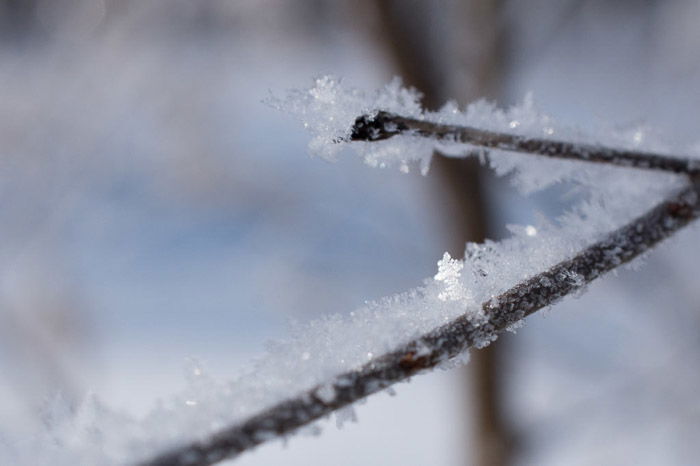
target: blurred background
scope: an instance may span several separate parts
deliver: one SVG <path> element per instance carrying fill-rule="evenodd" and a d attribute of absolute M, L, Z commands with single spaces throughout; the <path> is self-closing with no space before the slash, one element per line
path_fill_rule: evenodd
<path fill-rule="evenodd" d="M 506 224 L 531 224 L 538 213 L 556 217 L 571 203 L 566 184 L 527 198 L 471 162 L 437 157 L 428 176 L 368 168 L 351 156 L 332 164 L 307 156 L 307 136 L 297 122 L 261 103 L 268 96 L 312 84 L 312 77 L 332 72 L 350 85 L 374 89 L 397 75 L 424 93 L 426 106 L 436 108 L 449 98 L 463 104 L 483 96 L 507 107 L 533 91 L 538 106 L 561 122 L 585 128 L 611 127 L 648 137 L 663 137 L 678 147 L 698 147 L 696 111 L 700 103 L 700 2 L 648 0 L 435 0 L 0 0 L 0 405 L 0 432 L 31 432 L 42 422 L 41 407 L 58 394 L 74 405 L 91 392 L 111 406 L 138 415 L 183 386 L 191 357 L 216 377 L 233 377 L 244 363 L 264 349 L 265 341 L 285 335 L 291 322 L 303 322 L 326 313 L 347 313 L 367 301 L 414 287 L 433 273 L 444 250 L 462 258 L 465 241 L 504 237 Z M 278 441 L 242 456 L 237 465 L 347 465 L 692 465 L 699 455 L 700 330 L 697 229 L 690 229 L 649 256 L 641 271 L 625 270 L 590 287 L 589 292 L 530 319 L 524 329 L 475 354 L 466 369 L 429 374 L 397 387 L 398 396 L 376 395 L 358 410 L 359 422 L 338 430 L 328 421 L 321 438 L 295 437 L 285 447 Z"/>

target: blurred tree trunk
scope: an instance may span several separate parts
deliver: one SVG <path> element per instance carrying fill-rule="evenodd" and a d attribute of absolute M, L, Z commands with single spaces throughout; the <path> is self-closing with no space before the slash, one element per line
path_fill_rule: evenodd
<path fill-rule="evenodd" d="M 379 22 L 379 42 L 385 45 L 395 68 L 407 84 L 416 88 L 424 94 L 424 106 L 434 110 L 451 98 L 462 104 L 481 97 L 496 98 L 500 84 L 499 72 L 502 42 L 498 20 L 499 2 L 490 0 L 464 0 L 436 7 L 433 3 L 402 0 L 374 0 Z M 502 354 L 500 341 L 473 354 L 465 377 L 472 383 L 473 405 L 471 409 L 475 434 L 473 460 L 477 466 L 504 466 L 510 463 L 511 456 L 510 441 L 511 435 L 503 411 L 503 396 L 499 380 Z M 482 192 L 483 172 L 476 159 L 448 158 L 436 153 L 431 170 L 437 175 L 443 212 L 451 234 L 445 246 L 453 257 L 463 257 L 466 241 L 483 241 L 487 236 L 489 219 Z M 446 5 L 452 11 L 444 11 Z"/>
<path fill-rule="evenodd" d="M 0 363 L 12 369 L 5 372 L 3 380 L 9 393 L 29 412 L 38 413 L 45 407 L 46 401 L 59 394 L 68 406 L 75 407 L 83 395 L 84 346 L 89 329 L 85 321 L 84 306 L 80 290 L 71 283 L 62 260 L 51 252 L 59 248 L 50 241 L 50 227 L 40 223 L 40 228 L 31 221 L 31 214 L 26 219 L 12 218 L 10 232 L 5 232 L 5 248 L 12 252 L 3 256 L 3 266 L 9 271 L 10 285 L 5 284 L 0 293 L 0 356 L 5 356 Z M 32 59 L 29 45 L 42 34 L 42 26 L 37 9 L 42 3 L 38 0 L 0 0 L 0 45 Z M 36 205 L 27 200 L 27 211 L 36 212 Z M 64 5 L 60 0 L 49 0 Z M 27 160 L 28 164 L 38 160 Z"/>
<path fill-rule="evenodd" d="M 2 37 L 6 40 L 14 41 L 25 38 L 33 32 L 36 2 L 33 0 L 0 0 L 0 29 L 2 32 Z"/>

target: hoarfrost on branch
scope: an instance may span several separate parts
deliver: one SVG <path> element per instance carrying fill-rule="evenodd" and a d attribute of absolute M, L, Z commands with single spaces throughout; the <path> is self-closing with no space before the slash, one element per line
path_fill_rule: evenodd
<path fill-rule="evenodd" d="M 271 343 L 267 351 L 234 381 L 218 381 L 204 375 L 197 365 L 185 393 L 158 406 L 143 419 L 133 419 L 108 410 L 94 398 L 72 413 L 55 405 L 45 430 L 32 439 L 3 439 L 13 446 L 10 458 L 15 464 L 36 464 L 49 459 L 53 465 L 84 464 L 205 465 L 233 457 L 261 443 L 293 432 L 339 409 L 338 423 L 354 418 L 352 403 L 422 371 L 463 362 L 468 348 L 488 345 L 502 331 L 515 328 L 524 317 L 579 289 L 602 274 L 643 253 L 698 216 L 697 158 L 692 154 L 674 158 L 656 154 L 670 151 L 664 142 L 612 132 L 598 132 L 593 136 L 558 125 L 552 118 L 539 112 L 530 97 L 520 105 L 502 111 L 484 100 L 461 109 L 451 102 L 435 113 L 422 110 L 419 93 L 403 87 L 398 79 L 373 94 L 349 88 L 333 77 L 319 77 L 311 89 L 291 91 L 286 97 L 270 99 L 273 104 L 298 116 L 312 136 L 310 151 L 333 160 L 346 146 L 356 151 L 371 167 L 396 167 L 405 173 L 415 166 L 425 175 L 435 150 L 451 156 L 477 155 L 500 175 L 512 175 L 513 182 L 526 194 L 565 180 L 577 186 L 583 200 L 558 219 L 541 219 L 538 224 L 511 228 L 512 236 L 504 241 L 467 245 L 464 260 L 453 259 L 447 252 L 438 263 L 437 273 L 415 289 L 371 303 L 347 315 L 330 315 L 299 327 L 285 340 Z"/>

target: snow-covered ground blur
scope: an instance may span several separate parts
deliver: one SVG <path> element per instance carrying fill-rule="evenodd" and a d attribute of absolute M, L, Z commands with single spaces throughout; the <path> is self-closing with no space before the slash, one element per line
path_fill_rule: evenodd
<path fill-rule="evenodd" d="M 225 379 L 262 350 L 267 340 L 284 335 L 291 321 L 305 321 L 326 313 L 347 313 L 368 300 L 409 289 L 435 273 L 446 233 L 434 177 L 371 169 L 349 156 L 331 164 L 308 156 L 308 136 L 297 122 L 261 102 L 272 94 L 310 85 L 314 76 L 330 73 L 370 89 L 387 83 L 393 72 L 363 23 L 372 21 L 372 2 L 177 0 L 37 0 L 24 2 L 0 1 L 3 24 L 0 51 L 0 371 L 0 439 L 32 431 L 43 422 L 41 407 L 58 393 L 72 405 L 91 391 L 108 405 L 139 415 L 183 386 L 188 358 L 198 358 L 207 372 Z M 694 438 L 700 427 L 698 358 L 700 354 L 697 229 L 690 229 L 649 257 L 645 266 L 591 286 L 590 292 L 534 318 L 509 341 L 505 373 L 510 419 L 519 435 L 516 464 L 690 464 L 699 452 Z M 589 128 L 607 124 L 662 135 L 680 148 L 698 143 L 695 110 L 700 102 L 700 38 L 693 20 L 700 12 L 696 2 L 526 1 L 503 2 L 501 29 L 508 38 L 503 105 L 520 100 L 531 90 L 539 106 L 565 123 Z M 397 397 L 380 394 L 358 409 L 359 422 L 337 431 L 331 419 L 321 437 L 293 437 L 285 448 L 278 441 L 241 457 L 237 464 L 456 465 L 468 462 L 470 443 L 466 387 L 461 372 L 437 372 L 397 387 Z M 535 209 L 553 213 L 561 209 L 558 199 L 523 200 L 500 184 L 489 192 L 500 223 L 532 223 Z M 459 0 L 443 0 L 424 8 L 446 8 Z"/>

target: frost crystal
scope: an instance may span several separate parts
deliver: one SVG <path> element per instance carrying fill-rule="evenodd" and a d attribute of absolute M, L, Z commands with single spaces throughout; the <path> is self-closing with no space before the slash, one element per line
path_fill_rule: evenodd
<path fill-rule="evenodd" d="M 412 89 L 404 88 L 400 79 L 396 78 L 383 88 L 371 93 L 342 85 L 341 79 L 330 76 L 315 78 L 314 85 L 310 89 L 289 91 L 284 99 L 273 98 L 268 101 L 272 105 L 296 115 L 313 137 L 308 145 L 312 153 L 332 160 L 344 146 L 343 142 L 349 139 L 353 124 L 358 116 L 375 114 L 380 109 L 389 110 L 405 115 L 420 117 L 422 113 L 420 102 L 421 94 Z M 421 169 L 426 171 L 429 163 L 429 157 L 419 156 L 417 150 L 423 154 L 430 144 L 411 137 L 411 142 L 390 144 L 368 145 L 363 153 L 365 162 L 374 167 L 398 166 L 403 173 L 410 170 L 408 161 L 420 159 Z M 407 151 L 414 153 L 416 157 L 406 157 Z"/>
<path fill-rule="evenodd" d="M 462 301 L 465 305 L 471 301 L 471 294 L 467 288 L 462 284 L 460 279 L 461 275 L 461 271 L 464 267 L 464 263 L 460 261 L 451 258 L 449 253 L 445 252 L 443 258 L 438 263 L 438 273 L 434 276 L 434 280 L 444 283 L 444 290 L 438 294 L 438 299 L 445 301 Z"/>

